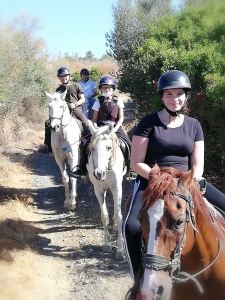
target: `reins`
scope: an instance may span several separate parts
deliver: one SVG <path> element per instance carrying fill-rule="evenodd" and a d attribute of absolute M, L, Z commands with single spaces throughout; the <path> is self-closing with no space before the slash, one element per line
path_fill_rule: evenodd
<path fill-rule="evenodd" d="M 142 236 L 142 264 L 144 269 L 148 269 L 156 271 L 164 270 L 165 271 L 169 271 L 171 279 L 173 283 L 182 283 L 186 282 L 190 279 L 194 281 L 198 288 L 201 293 L 203 293 L 203 289 L 199 281 L 195 278 L 206 270 L 213 265 L 219 256 L 220 252 L 220 243 L 217 239 L 218 247 L 218 251 L 216 256 L 209 265 L 200 271 L 192 275 L 186 272 L 180 272 L 181 261 L 181 257 L 182 251 L 186 241 L 188 223 L 190 223 L 194 231 L 195 237 L 195 242 L 198 231 L 196 228 L 196 224 L 194 212 L 194 205 L 190 194 L 187 196 L 182 194 L 178 192 L 170 192 L 171 195 L 174 195 L 179 197 L 187 202 L 186 215 L 186 220 L 183 238 L 179 244 L 173 252 L 171 260 L 169 260 L 163 256 L 154 255 L 146 253 L 146 249 L 143 238 Z M 181 275 L 182 276 L 186 276 L 186 278 L 177 277 Z"/>
<path fill-rule="evenodd" d="M 69 146 L 62 147 L 62 149 L 65 153 L 66 150 L 69 150 L 67 149 L 76 143 L 82 141 L 83 139 L 91 137 L 91 134 L 88 134 L 84 136 L 79 139 L 73 143 L 68 145 Z"/>

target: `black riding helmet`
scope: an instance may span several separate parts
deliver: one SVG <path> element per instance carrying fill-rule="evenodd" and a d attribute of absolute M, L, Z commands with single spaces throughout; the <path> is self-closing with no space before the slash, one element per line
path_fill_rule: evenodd
<path fill-rule="evenodd" d="M 62 67 L 58 69 L 57 76 L 59 77 L 61 75 L 70 75 L 70 73 L 69 69 L 65 67 Z"/>
<path fill-rule="evenodd" d="M 191 89 L 191 84 L 189 79 L 187 75 L 181 71 L 177 70 L 170 70 L 160 76 L 157 87 L 157 91 L 159 94 L 161 99 L 162 99 L 163 93 L 164 90 L 174 88 L 182 88 L 185 92 L 186 95 Z M 179 111 L 173 112 L 168 109 L 162 101 L 163 106 L 166 110 L 171 116 L 179 116 L 181 113 L 186 103 L 186 100 L 183 106 Z"/>
<path fill-rule="evenodd" d="M 85 68 L 81 69 L 80 74 L 80 75 L 84 74 L 85 75 L 89 75 L 89 73 L 88 69 Z"/>

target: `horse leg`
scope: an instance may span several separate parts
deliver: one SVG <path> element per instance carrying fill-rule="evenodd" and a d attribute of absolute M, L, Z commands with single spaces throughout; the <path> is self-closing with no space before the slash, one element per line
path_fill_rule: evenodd
<path fill-rule="evenodd" d="M 77 180 L 76 178 L 70 177 L 71 187 L 70 199 L 68 205 L 68 209 L 71 210 L 75 210 L 76 206 L 76 202 L 77 192 L 76 188 Z"/>
<path fill-rule="evenodd" d="M 118 232 L 117 251 L 116 256 L 117 260 L 123 260 L 124 258 L 124 242 L 122 234 L 122 224 L 123 220 L 121 208 L 122 196 L 122 184 L 120 185 L 118 185 L 113 188 L 112 191 L 114 202 L 114 215 L 113 220 L 114 218 L 113 230 L 117 230 Z"/>
<path fill-rule="evenodd" d="M 77 179 L 71 176 L 70 175 L 71 191 L 70 196 L 70 200 L 68 204 L 68 209 L 71 210 L 75 210 L 76 206 L 77 188 Z M 74 156 L 71 158 L 69 158 L 69 162 L 70 170 L 73 170 L 78 164 L 78 157 L 74 157 Z"/>
<path fill-rule="evenodd" d="M 61 159 L 57 156 L 55 154 L 55 159 L 60 169 L 62 178 L 62 181 L 64 185 L 65 191 L 65 195 L 64 208 L 68 208 L 68 206 L 70 198 L 69 181 L 69 176 L 67 175 L 66 164 L 63 160 L 62 162 Z"/>
<path fill-rule="evenodd" d="M 94 185 L 95 194 L 98 200 L 100 206 L 101 212 L 101 218 L 104 229 L 104 241 L 103 250 L 106 254 L 107 253 L 111 252 L 111 248 L 110 239 L 108 231 L 109 218 L 108 214 L 108 210 L 107 210 L 105 198 L 106 198 L 106 190 L 103 190 L 98 187 L 100 186 L 96 187 Z"/>

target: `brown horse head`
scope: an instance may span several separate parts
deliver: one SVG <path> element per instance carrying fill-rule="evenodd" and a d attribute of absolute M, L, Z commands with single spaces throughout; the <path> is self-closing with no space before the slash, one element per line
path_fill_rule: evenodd
<path fill-rule="evenodd" d="M 193 178 L 193 170 L 184 172 L 168 167 L 160 169 L 156 164 L 150 173 L 148 186 L 142 196 L 143 206 L 139 213 L 138 217 L 142 230 L 145 248 L 143 255 L 143 263 L 145 270 L 142 282 L 142 293 L 146 300 L 159 299 L 159 300 L 180 299 L 200 299 L 200 293 L 196 287 L 196 283 L 192 283 L 192 289 L 187 290 L 186 294 L 179 294 L 178 298 L 172 298 L 176 291 L 173 284 L 177 280 L 180 269 L 184 268 L 187 273 L 194 274 L 204 268 L 203 257 L 207 257 L 205 264 L 210 264 L 210 257 L 214 257 L 218 254 L 218 250 L 216 237 L 219 238 L 218 232 L 215 225 L 212 221 L 210 214 L 199 189 Z M 206 245 L 210 245 L 207 250 Z M 196 225 L 199 231 L 195 228 Z"/>

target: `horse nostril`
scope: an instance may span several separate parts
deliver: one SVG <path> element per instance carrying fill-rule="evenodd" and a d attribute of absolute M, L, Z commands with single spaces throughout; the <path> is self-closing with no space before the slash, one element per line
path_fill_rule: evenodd
<path fill-rule="evenodd" d="M 160 286 L 157 288 L 158 287 L 154 288 L 151 289 L 154 296 L 154 298 L 152 299 L 156 300 L 160 300 L 162 295 L 163 295 L 164 290 L 163 286 Z"/>
<path fill-rule="evenodd" d="M 157 295 L 163 296 L 162 295 L 164 291 L 164 290 L 163 286 L 159 286 L 157 293 Z"/>

